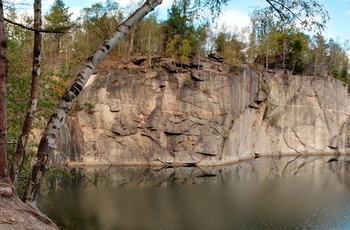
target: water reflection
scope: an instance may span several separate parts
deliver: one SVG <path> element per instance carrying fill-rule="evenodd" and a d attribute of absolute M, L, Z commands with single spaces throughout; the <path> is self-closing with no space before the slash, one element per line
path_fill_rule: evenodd
<path fill-rule="evenodd" d="M 144 167 L 117 167 L 77 168 L 70 171 L 76 178 L 53 182 L 52 186 L 53 190 L 44 198 L 40 208 L 62 227 L 69 229 L 345 229 L 350 227 L 350 178 L 349 169 L 350 157 L 345 156 L 335 158 L 329 157 L 299 157 L 263 158 L 233 165 L 228 165 L 217 167 L 150 168 Z"/>

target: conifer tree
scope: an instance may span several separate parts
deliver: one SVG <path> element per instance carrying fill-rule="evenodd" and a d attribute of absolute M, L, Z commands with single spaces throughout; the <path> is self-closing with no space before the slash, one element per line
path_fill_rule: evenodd
<path fill-rule="evenodd" d="M 69 8 L 65 6 L 64 2 L 61 0 L 55 0 L 48 13 L 44 15 L 44 17 L 46 21 L 46 29 L 59 30 L 57 29 L 63 30 L 61 29 L 68 30 L 75 25 L 74 24 L 71 20 L 72 14 L 72 13 L 69 12 Z M 50 40 L 51 40 L 53 36 L 54 43 L 52 47 L 51 45 L 51 56 L 54 69 L 56 70 L 58 66 L 55 65 L 61 65 L 61 57 L 62 39 L 64 38 L 65 34 L 61 33 L 56 33 L 52 35 L 49 35 L 48 42 L 47 44 L 51 44 Z"/>

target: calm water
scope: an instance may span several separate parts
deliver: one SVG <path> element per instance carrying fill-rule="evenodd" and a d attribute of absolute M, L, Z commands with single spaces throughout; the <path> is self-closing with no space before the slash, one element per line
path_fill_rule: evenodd
<path fill-rule="evenodd" d="M 282 158 L 257 159 L 249 162 L 213 168 L 156 168 L 122 167 L 79 168 L 70 170 L 75 179 L 51 180 L 51 189 L 38 207 L 64 229 L 201 229 L 350 229 L 350 157 L 342 157 L 336 158 L 288 157 Z"/>

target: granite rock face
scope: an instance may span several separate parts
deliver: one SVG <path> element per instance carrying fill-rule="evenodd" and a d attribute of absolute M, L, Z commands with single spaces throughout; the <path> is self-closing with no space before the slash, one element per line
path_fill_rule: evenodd
<path fill-rule="evenodd" d="M 52 156 L 55 163 L 84 164 L 88 165 L 115 164 L 144 165 L 216 165 L 269 155 L 338 154 L 349 152 L 350 146 L 350 98 L 345 84 L 331 77 L 318 77 L 296 76 L 280 73 L 256 73 L 247 67 L 233 68 L 223 62 L 212 60 L 202 60 L 199 68 L 182 68 L 174 65 L 175 71 L 170 71 L 161 67 L 152 69 L 143 67 L 113 69 L 106 73 L 98 73 L 92 77 L 77 100 L 61 131 L 56 153 Z"/>

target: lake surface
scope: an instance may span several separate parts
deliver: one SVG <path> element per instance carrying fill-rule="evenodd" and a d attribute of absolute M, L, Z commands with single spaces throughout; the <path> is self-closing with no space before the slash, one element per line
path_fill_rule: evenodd
<path fill-rule="evenodd" d="M 40 209 L 57 223 L 63 229 L 189 229 L 314 229 L 350 229 L 350 156 L 330 157 L 295 157 L 262 158 L 242 163 L 217 167 L 150 168 L 142 167 L 98 167 L 78 168 L 70 169 L 75 178 L 52 179 L 50 184 L 51 188 L 38 205 Z"/>

